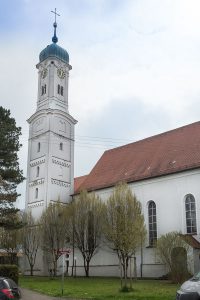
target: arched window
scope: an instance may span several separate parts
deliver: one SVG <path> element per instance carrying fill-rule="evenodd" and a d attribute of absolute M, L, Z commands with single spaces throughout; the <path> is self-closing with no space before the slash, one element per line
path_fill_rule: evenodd
<path fill-rule="evenodd" d="M 41 167 L 37 166 L 36 177 L 40 176 L 39 175 L 40 168 Z"/>
<path fill-rule="evenodd" d="M 59 95 L 60 93 L 60 85 L 58 83 L 57 92 Z"/>
<path fill-rule="evenodd" d="M 43 87 L 42 85 L 42 90 L 41 95 L 47 94 L 46 93 L 46 83 Z"/>
<path fill-rule="evenodd" d="M 63 86 L 61 86 L 61 94 L 63 97 Z"/>
<path fill-rule="evenodd" d="M 186 221 L 186 225 L 187 233 L 190 234 L 195 234 L 197 233 L 196 220 L 196 210 L 195 199 L 193 195 L 191 194 L 187 194 L 185 198 L 185 205 Z"/>
<path fill-rule="evenodd" d="M 37 152 L 40 152 L 40 142 L 38 142 L 37 148 Z"/>
<path fill-rule="evenodd" d="M 60 147 L 59 145 L 60 150 L 63 150 L 63 143 L 60 143 Z"/>
<path fill-rule="evenodd" d="M 148 213 L 149 229 L 149 244 L 150 246 L 154 246 L 154 245 L 157 240 L 157 224 L 156 209 L 156 205 L 154 201 L 150 201 L 148 207 Z"/>
<path fill-rule="evenodd" d="M 38 188 L 36 188 L 35 191 L 35 197 L 37 200 L 38 196 Z"/>

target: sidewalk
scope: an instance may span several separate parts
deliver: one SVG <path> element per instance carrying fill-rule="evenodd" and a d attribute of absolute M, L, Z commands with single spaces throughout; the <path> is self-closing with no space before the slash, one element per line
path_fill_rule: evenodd
<path fill-rule="evenodd" d="M 57 297 L 48 296 L 32 291 L 27 289 L 21 288 L 22 294 L 22 300 L 62 300 L 60 299 L 65 300 L 65 298 L 60 298 L 62 297 L 57 298 Z M 69 298 L 66 300 L 70 300 Z"/>

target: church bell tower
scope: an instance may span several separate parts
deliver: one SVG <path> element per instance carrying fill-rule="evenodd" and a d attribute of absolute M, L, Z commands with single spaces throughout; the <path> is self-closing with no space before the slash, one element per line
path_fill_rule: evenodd
<path fill-rule="evenodd" d="M 28 151 L 27 174 L 26 199 L 26 211 L 31 210 L 34 218 L 40 217 L 41 213 L 51 203 L 59 201 L 62 203 L 68 203 L 73 192 L 74 186 L 74 125 L 78 122 L 69 114 L 68 105 L 68 86 L 69 72 L 72 68 L 69 62 L 69 56 L 66 50 L 57 45 L 58 39 L 56 33 L 57 24 L 56 19 L 57 14 L 55 9 L 54 36 L 53 34 L 52 43 L 42 50 L 39 56 L 39 63 L 35 66 L 38 70 L 38 87 L 37 108 L 35 113 L 28 119 L 29 127 L 29 138 Z"/>

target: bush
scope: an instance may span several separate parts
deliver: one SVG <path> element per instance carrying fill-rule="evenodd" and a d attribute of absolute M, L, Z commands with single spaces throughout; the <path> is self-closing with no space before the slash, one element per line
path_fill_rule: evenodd
<path fill-rule="evenodd" d="M 19 278 L 18 271 L 18 267 L 15 265 L 0 265 L 0 276 L 11 278 L 13 280 L 17 283 L 18 283 L 18 276 Z"/>

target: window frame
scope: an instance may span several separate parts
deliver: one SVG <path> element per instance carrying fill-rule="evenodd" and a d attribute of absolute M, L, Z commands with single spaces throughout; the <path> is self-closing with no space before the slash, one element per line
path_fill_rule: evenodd
<path fill-rule="evenodd" d="M 186 233 L 189 234 L 193 235 L 197 234 L 197 225 L 196 208 L 196 203 L 194 195 L 190 194 L 187 194 L 185 197 L 185 215 Z"/>
<path fill-rule="evenodd" d="M 154 247 L 156 243 L 157 239 L 157 213 L 156 204 L 152 199 L 148 204 L 148 227 L 149 241 L 149 245 L 150 247 Z"/>

